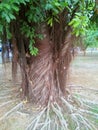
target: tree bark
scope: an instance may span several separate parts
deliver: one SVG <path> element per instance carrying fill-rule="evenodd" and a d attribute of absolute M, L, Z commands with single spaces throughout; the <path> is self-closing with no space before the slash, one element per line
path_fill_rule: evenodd
<path fill-rule="evenodd" d="M 71 61 L 70 44 L 71 36 L 70 31 L 67 35 L 65 40 L 64 45 L 58 53 L 58 57 L 55 53 L 54 45 L 58 45 L 50 41 L 49 32 L 48 34 L 47 30 L 44 30 L 43 35 L 44 35 L 44 39 L 42 40 L 36 39 L 36 47 L 38 48 L 39 52 L 37 56 L 33 56 L 30 58 L 31 62 L 28 73 L 29 87 L 29 96 L 32 101 L 36 102 L 39 104 L 43 105 L 47 105 L 48 103 L 49 102 L 54 103 L 52 102 L 58 101 L 61 96 L 67 96 L 68 93 L 66 89 L 66 84 L 68 71 L 69 65 Z"/>
<path fill-rule="evenodd" d="M 28 46 L 29 41 L 25 38 L 26 37 L 21 35 L 21 32 L 19 32 L 20 28 L 19 30 L 20 26 L 19 23 L 13 23 L 15 24 L 11 26 L 14 26 L 14 33 L 16 37 L 16 43 L 18 51 L 18 62 L 20 65 L 22 77 L 22 90 L 24 98 L 26 95 L 31 101 L 39 104 L 43 106 L 44 104 L 45 106 L 50 102 L 52 103 L 56 101 L 58 102 L 60 97 L 63 96 L 67 97 L 68 93 L 66 89 L 66 85 L 68 70 L 71 60 L 71 46 L 72 40 L 71 29 L 67 27 L 66 32 L 64 28 L 65 26 L 65 20 L 62 19 L 64 17 L 62 13 L 60 16 L 60 18 L 63 20 L 60 20 L 60 24 L 58 23 L 54 23 L 52 30 L 48 30 L 51 28 L 48 28 L 46 24 L 44 22 L 36 32 L 42 34 L 43 34 L 44 37 L 43 40 L 37 38 L 36 40 L 35 38 L 35 46 L 38 48 L 39 52 L 37 56 L 32 56 L 26 57 L 26 53 L 28 53 L 26 46 Z"/>

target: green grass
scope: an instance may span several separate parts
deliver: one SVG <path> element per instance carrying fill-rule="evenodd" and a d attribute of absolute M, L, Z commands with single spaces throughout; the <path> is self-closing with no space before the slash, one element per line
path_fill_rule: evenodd
<path fill-rule="evenodd" d="M 89 109 L 93 112 L 98 114 L 98 106 L 97 105 L 93 105 L 91 109 Z"/>

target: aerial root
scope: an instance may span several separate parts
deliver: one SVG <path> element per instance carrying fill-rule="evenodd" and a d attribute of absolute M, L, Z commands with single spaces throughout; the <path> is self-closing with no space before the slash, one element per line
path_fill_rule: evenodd
<path fill-rule="evenodd" d="M 96 130 L 98 129 L 93 122 L 94 121 L 89 120 L 89 118 L 87 117 L 94 116 L 97 120 L 98 116 L 98 114 L 90 110 L 92 109 L 88 109 L 89 103 L 88 105 L 81 100 L 80 103 L 82 106 L 80 104 L 80 108 L 77 104 L 72 104 L 72 101 L 70 100 L 71 101 L 64 99 L 66 98 L 61 97 L 61 101 L 63 105 L 62 106 L 60 105 L 56 102 L 52 103 L 51 105 L 50 101 L 47 107 L 46 107 L 42 110 L 32 119 L 30 124 L 27 126 L 26 130 L 57 130 Z M 77 102 L 79 102 L 80 99 L 75 98 L 77 97 L 71 99 L 78 100 Z M 64 109 L 64 105 L 65 107 L 67 109 Z M 76 102 L 77 101 L 73 101 L 74 102 Z"/>

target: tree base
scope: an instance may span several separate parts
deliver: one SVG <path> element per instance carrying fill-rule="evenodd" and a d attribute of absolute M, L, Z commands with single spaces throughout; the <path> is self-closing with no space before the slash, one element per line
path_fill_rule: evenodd
<path fill-rule="evenodd" d="M 52 103 L 52 104 L 49 102 L 47 107 L 43 108 L 34 118 L 28 126 L 26 130 L 96 130 L 98 129 L 96 125 L 93 121 L 92 119 L 96 119 L 97 122 L 98 114 L 98 113 L 95 112 L 91 110 L 93 102 L 89 101 L 89 102 L 85 100 L 85 101 L 80 98 L 73 97 L 69 96 L 70 97 L 66 99 L 63 97 L 60 98 L 61 103 L 60 104 L 60 105 L 56 102 Z M 97 103 L 96 105 L 98 105 Z"/>

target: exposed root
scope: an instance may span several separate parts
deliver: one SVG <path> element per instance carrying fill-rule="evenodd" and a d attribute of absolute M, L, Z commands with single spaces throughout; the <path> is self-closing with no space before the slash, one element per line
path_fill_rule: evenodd
<path fill-rule="evenodd" d="M 41 117 L 44 115 L 46 108 L 44 108 L 37 116 L 34 120 L 33 118 L 33 121 L 28 125 L 27 130 L 33 130 L 31 129 L 36 130 L 37 126 L 38 128 L 38 124 L 39 122 Z M 40 125 L 40 124 L 39 123 L 39 125 Z"/>
<path fill-rule="evenodd" d="M 62 127 L 62 129 L 64 129 L 68 130 L 68 125 L 67 120 L 65 120 L 61 109 L 57 103 L 56 102 L 56 107 L 53 105 L 52 104 L 53 112 L 57 115 L 58 119 L 61 119 L 59 120 Z"/>
<path fill-rule="evenodd" d="M 0 108 L 3 107 L 8 104 L 14 102 L 12 101 L 17 101 L 15 100 L 12 100 L 8 101 L 4 103 L 3 102 L 0 106 Z"/>
<path fill-rule="evenodd" d="M 22 102 L 18 104 L 10 110 L 3 115 L 0 119 L 1 122 L 3 120 L 12 113 L 17 110 L 23 106 L 23 103 Z"/>
<path fill-rule="evenodd" d="M 6 96 L 0 96 L 0 100 L 7 98 L 7 99 L 13 97 L 10 95 Z"/>
<path fill-rule="evenodd" d="M 98 126 L 95 125 L 93 120 L 92 119 L 92 117 L 94 117 L 93 119 L 98 120 L 98 113 L 92 111 L 90 104 L 88 104 L 82 100 L 78 99 L 79 98 L 74 97 L 67 99 L 61 97 L 61 101 L 62 105 L 60 105 L 56 102 L 55 102 L 51 104 L 49 103 L 47 107 L 45 108 L 35 116 L 36 117 L 32 119 L 31 122 L 26 129 L 27 130 L 98 130 Z"/>

